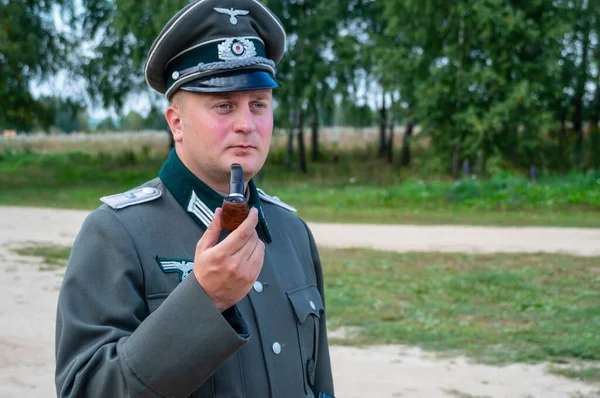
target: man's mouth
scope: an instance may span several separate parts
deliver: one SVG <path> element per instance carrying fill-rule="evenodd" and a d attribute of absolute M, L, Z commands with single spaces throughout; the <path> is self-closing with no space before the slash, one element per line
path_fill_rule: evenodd
<path fill-rule="evenodd" d="M 255 147 L 251 145 L 233 145 L 235 146 L 231 146 L 231 148 L 244 149 L 255 149 Z"/>

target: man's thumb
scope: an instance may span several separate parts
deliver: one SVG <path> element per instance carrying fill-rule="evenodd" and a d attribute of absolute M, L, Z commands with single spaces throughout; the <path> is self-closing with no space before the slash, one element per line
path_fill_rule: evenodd
<path fill-rule="evenodd" d="M 203 251 L 215 246 L 218 241 L 220 235 L 222 230 L 221 219 L 222 208 L 217 208 L 214 213 L 214 217 L 212 221 L 197 244 L 197 250 L 201 250 Z"/>

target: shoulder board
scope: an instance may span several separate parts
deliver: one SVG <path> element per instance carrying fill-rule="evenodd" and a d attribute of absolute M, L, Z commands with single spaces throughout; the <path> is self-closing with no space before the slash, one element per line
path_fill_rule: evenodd
<path fill-rule="evenodd" d="M 266 202 L 272 203 L 292 212 L 297 212 L 297 209 L 283 202 L 276 196 L 271 196 L 265 193 L 262 189 L 258 188 L 257 189 L 260 199 Z"/>
<path fill-rule="evenodd" d="M 118 210 L 130 206 L 151 201 L 157 199 L 162 195 L 162 191 L 153 187 L 141 187 L 125 192 L 100 198 L 100 200 L 115 210 Z"/>

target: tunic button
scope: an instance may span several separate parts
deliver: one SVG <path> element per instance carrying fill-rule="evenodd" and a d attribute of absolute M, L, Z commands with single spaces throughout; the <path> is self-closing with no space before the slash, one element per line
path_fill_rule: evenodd
<path fill-rule="evenodd" d="M 281 353 L 281 345 L 277 342 L 275 342 L 272 347 L 273 352 L 278 355 L 279 354 Z"/>
<path fill-rule="evenodd" d="M 315 310 L 316 310 L 316 307 L 313 301 L 309 301 L 309 303 L 312 309 Z"/>
<path fill-rule="evenodd" d="M 142 189 L 142 192 L 145 194 L 151 194 L 155 193 L 155 189 L 150 187 L 146 187 Z"/>
<path fill-rule="evenodd" d="M 254 290 L 258 293 L 261 293 L 263 290 L 263 284 L 261 282 L 257 281 L 256 281 L 253 286 Z"/>

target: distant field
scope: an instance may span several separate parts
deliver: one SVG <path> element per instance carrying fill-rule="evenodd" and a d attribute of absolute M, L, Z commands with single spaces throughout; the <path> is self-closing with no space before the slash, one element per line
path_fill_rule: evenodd
<path fill-rule="evenodd" d="M 157 154 L 168 151 L 169 143 L 169 137 L 166 132 L 154 131 L 103 133 L 92 134 L 82 133 L 51 135 L 37 134 L 27 135 L 21 134 L 14 138 L 6 138 L 0 137 L 0 153 L 10 151 L 42 153 L 60 153 L 75 152 L 96 153 L 100 152 L 117 153 L 128 149 L 137 152 L 145 151 Z"/>
<path fill-rule="evenodd" d="M 83 152 L 91 153 L 102 152 L 116 153 L 128 149 L 137 152 L 144 150 L 154 153 L 161 153 L 169 148 L 169 134 L 165 131 L 137 131 L 135 132 L 81 133 L 67 134 L 56 134 L 52 135 L 36 134 L 29 135 L 21 134 L 14 138 L 4 138 L 0 135 L 0 153 L 10 150 L 26 151 L 45 153 Z M 367 128 L 333 127 L 320 129 L 320 141 L 322 145 L 328 148 L 350 149 L 364 147 L 366 143 L 376 142 L 379 133 L 378 129 L 373 127 Z M 273 133 L 273 148 L 283 148 L 287 143 L 287 132 L 277 129 Z M 400 125 L 396 130 L 396 147 L 400 147 L 403 129 Z M 310 130 L 306 129 L 305 134 L 305 141 L 307 148 L 310 143 Z"/>
<path fill-rule="evenodd" d="M 509 174 L 498 174 L 487 180 L 470 178 L 454 181 L 444 178 L 422 178 L 413 170 L 405 171 L 378 158 L 368 149 L 336 151 L 337 162 L 330 161 L 334 150 L 325 147 L 321 161 L 309 163 L 309 172 L 305 174 L 284 167 L 284 150 L 275 146 L 262 173 L 256 177 L 259 186 L 299 209 L 299 215 L 310 221 L 377 223 L 567 226 L 600 227 L 600 171 L 542 178 L 534 183 L 524 178 Z M 168 140 L 164 149 L 155 151 L 143 147 L 138 151 L 38 153 L 16 149 L 0 152 L 0 204 L 93 209 L 100 204 L 98 198 L 105 195 L 125 191 L 156 176 L 168 152 Z"/>

